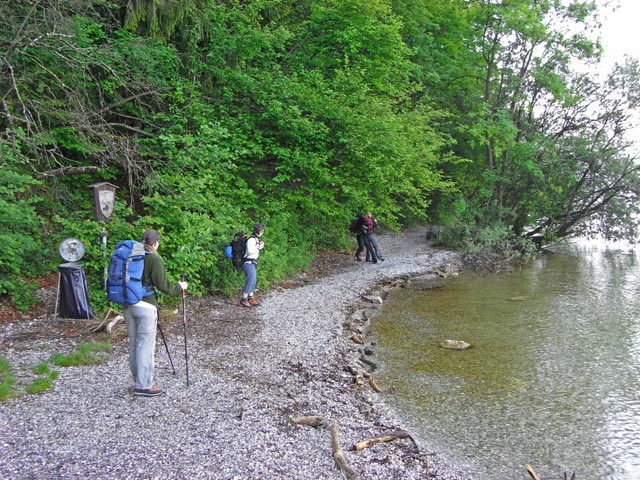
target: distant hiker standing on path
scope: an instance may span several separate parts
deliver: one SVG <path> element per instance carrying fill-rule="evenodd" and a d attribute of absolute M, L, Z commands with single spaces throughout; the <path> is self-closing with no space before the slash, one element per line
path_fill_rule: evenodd
<path fill-rule="evenodd" d="M 124 316 L 129 339 L 129 363 L 131 372 L 135 381 L 134 394 L 142 396 L 155 396 L 160 395 L 164 392 L 153 383 L 156 336 L 158 317 L 158 304 L 155 292 L 155 288 L 168 295 L 177 295 L 188 288 L 188 283 L 181 281 L 176 284 L 169 283 L 163 260 L 157 253 L 160 242 L 160 235 L 156 230 L 150 229 L 143 233 L 141 241 L 145 249 L 143 278 L 142 283 L 149 288 L 150 294 L 146 296 L 138 303 L 124 306 Z"/>
<path fill-rule="evenodd" d="M 355 257 L 357 261 L 361 261 L 361 255 L 365 248 L 364 236 L 362 230 L 363 216 L 361 213 L 357 213 L 355 217 L 350 224 L 349 228 L 350 232 L 355 233 L 358 246 L 355 253 Z"/>
<path fill-rule="evenodd" d="M 254 293 L 257 280 L 257 271 L 258 259 L 260 252 L 264 247 L 264 242 L 258 239 L 264 232 L 264 225 L 260 224 L 255 224 L 253 228 L 252 234 L 247 241 L 246 246 L 246 254 L 242 266 L 245 276 L 245 281 L 242 298 L 240 304 L 244 307 L 258 306 L 259 302 L 254 299 Z"/>
<path fill-rule="evenodd" d="M 375 229 L 378 225 L 377 220 L 373 218 L 371 212 L 368 212 L 363 219 L 362 230 L 364 243 L 367 250 L 366 256 L 366 260 L 376 264 L 378 259 L 384 261 L 381 248 L 378 241 L 377 237 L 374 232 Z"/>

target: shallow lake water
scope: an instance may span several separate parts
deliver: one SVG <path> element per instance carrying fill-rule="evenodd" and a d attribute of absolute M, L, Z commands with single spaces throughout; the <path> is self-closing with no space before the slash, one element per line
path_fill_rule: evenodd
<path fill-rule="evenodd" d="M 373 324 L 377 340 L 378 382 L 391 390 L 388 401 L 396 406 L 412 430 L 437 453 L 457 461 L 470 479 L 530 479 L 523 466 L 529 463 L 541 477 L 562 478 L 564 472 L 576 472 L 576 479 L 640 480 L 640 263 L 637 254 L 588 248 L 574 249 L 547 255 L 514 272 L 480 276 L 471 272 L 445 279 L 443 288 L 425 290 L 410 287 L 394 290 L 386 300 L 382 313 Z M 473 345 L 470 349 L 461 351 L 444 349 L 439 346 L 444 339 L 462 340 Z"/>

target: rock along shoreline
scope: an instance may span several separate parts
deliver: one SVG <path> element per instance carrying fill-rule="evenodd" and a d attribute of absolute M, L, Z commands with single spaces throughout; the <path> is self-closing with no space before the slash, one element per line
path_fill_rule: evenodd
<path fill-rule="evenodd" d="M 465 478 L 449 461 L 430 451 L 427 439 L 399 439 L 355 451 L 352 446 L 364 440 L 404 429 L 401 419 L 394 414 L 390 395 L 375 390 L 370 383 L 357 384 L 358 372 L 368 372 L 365 350 L 367 329 L 376 297 L 383 299 L 386 288 L 420 276 L 436 276 L 460 270 L 457 254 L 429 247 L 423 230 L 412 230 L 398 234 L 379 235 L 386 261 L 373 264 L 354 261 L 351 254 L 341 267 L 306 282 L 303 275 L 290 283 L 291 288 L 277 288 L 262 297 L 260 307 L 249 309 L 238 306 L 235 298 L 187 299 L 187 331 L 189 382 L 186 386 L 182 311 L 162 312 L 161 320 L 176 371 L 174 376 L 162 341 L 157 342 L 155 380 L 167 393 L 162 397 L 144 398 L 132 396 L 126 337 L 113 341 L 113 352 L 105 363 L 96 366 L 55 368 L 61 373 L 52 390 L 0 403 L 0 479 L 294 479 L 298 480 L 355 478 L 368 479 L 421 479 L 460 480 Z M 82 321 L 56 320 L 48 317 L 0 324 L 1 353 L 9 359 L 19 379 L 54 353 L 70 353 L 82 337 L 75 334 Z M 322 417 L 323 425 L 311 426 L 293 422 L 307 416 Z M 335 457 L 349 468 L 340 471 Z"/>

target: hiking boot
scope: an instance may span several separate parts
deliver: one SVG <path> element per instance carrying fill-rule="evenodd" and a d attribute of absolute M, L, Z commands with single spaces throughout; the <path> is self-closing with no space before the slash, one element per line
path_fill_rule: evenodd
<path fill-rule="evenodd" d="M 248 300 L 243 298 L 240 302 L 240 305 L 244 307 L 251 307 L 251 305 Z"/>
<path fill-rule="evenodd" d="M 356 261 L 360 262 L 361 261 L 362 261 L 361 257 L 359 256 L 355 256 Z"/>
<path fill-rule="evenodd" d="M 155 385 L 148 389 L 140 389 L 134 388 L 134 395 L 139 396 L 153 397 L 156 396 L 163 395 L 165 392 Z"/>
<path fill-rule="evenodd" d="M 259 306 L 260 304 L 259 302 L 252 297 L 249 297 L 248 300 L 249 305 L 254 306 Z"/>

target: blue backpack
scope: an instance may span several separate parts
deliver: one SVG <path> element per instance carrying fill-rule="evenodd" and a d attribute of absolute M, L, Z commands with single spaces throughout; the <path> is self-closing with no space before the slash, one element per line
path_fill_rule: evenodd
<path fill-rule="evenodd" d="M 154 293 L 153 287 L 146 287 L 142 284 L 144 265 L 145 250 L 142 243 L 132 240 L 124 240 L 117 244 L 112 254 L 108 273 L 107 294 L 109 300 L 115 303 L 123 305 L 129 305 L 138 303 L 143 297 L 148 296 Z"/>

